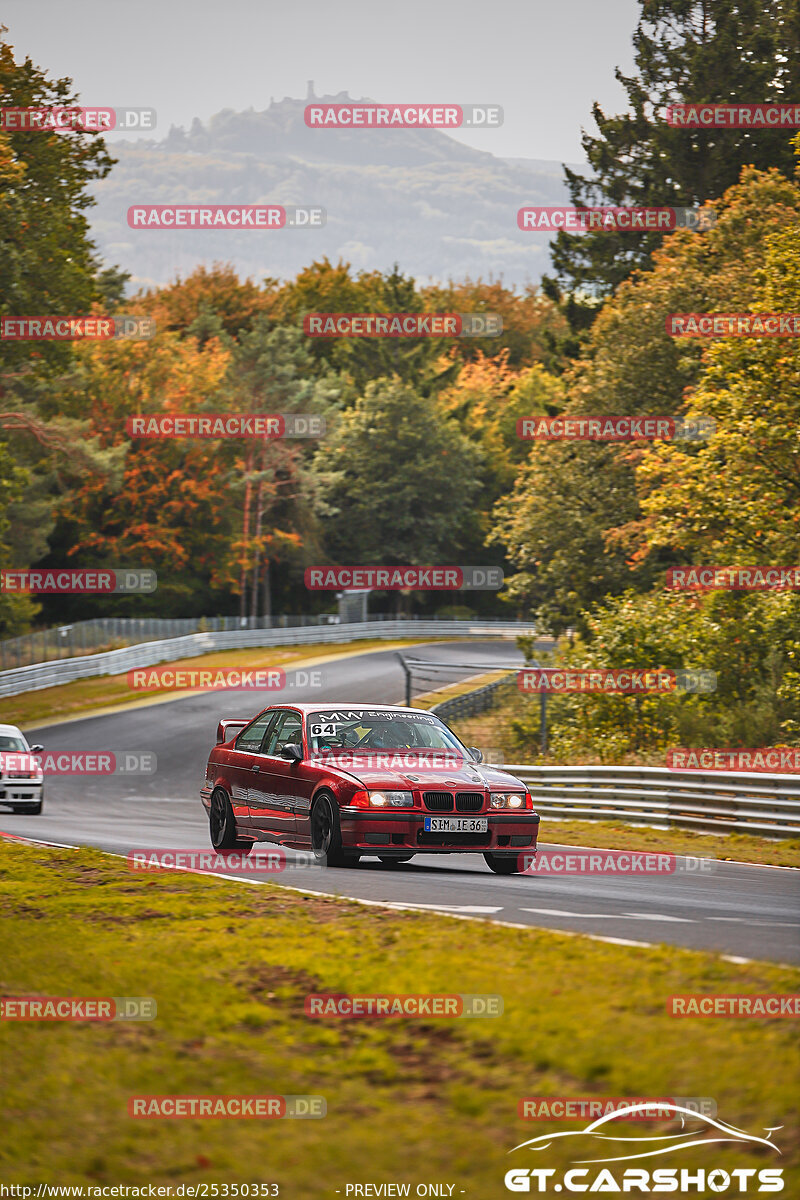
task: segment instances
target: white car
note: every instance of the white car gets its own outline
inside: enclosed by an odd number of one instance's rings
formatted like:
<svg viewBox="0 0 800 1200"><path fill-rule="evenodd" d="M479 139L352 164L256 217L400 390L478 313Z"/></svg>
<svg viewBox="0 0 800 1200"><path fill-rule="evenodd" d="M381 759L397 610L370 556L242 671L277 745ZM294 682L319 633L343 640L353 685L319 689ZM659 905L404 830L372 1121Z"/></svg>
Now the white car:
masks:
<svg viewBox="0 0 800 1200"><path fill-rule="evenodd" d="M30 757L39 753L45 748L38 744L31 746L19 728L6 724L0 724L0 804L9 807L13 812L37 815L42 811L44 784L44 777L40 765Z"/></svg>

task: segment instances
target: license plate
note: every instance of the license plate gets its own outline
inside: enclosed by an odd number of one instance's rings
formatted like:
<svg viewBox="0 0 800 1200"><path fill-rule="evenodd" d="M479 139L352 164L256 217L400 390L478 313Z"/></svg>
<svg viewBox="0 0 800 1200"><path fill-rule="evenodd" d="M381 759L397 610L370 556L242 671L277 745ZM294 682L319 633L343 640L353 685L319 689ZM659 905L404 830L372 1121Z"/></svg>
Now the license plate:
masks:
<svg viewBox="0 0 800 1200"><path fill-rule="evenodd" d="M431 817L424 817L424 831L429 832L466 833L488 833L488 821L487 817L476 818Z"/></svg>

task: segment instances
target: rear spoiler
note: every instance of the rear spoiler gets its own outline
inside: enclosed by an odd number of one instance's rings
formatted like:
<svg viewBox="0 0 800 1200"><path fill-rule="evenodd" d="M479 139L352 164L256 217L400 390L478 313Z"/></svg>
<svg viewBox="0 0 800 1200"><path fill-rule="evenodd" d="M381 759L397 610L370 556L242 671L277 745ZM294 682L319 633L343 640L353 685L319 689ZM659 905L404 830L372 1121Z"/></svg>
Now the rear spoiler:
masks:
<svg viewBox="0 0 800 1200"><path fill-rule="evenodd" d="M219 721L217 728L216 740L217 744L224 743L250 723L250 718L246 719L223 719Z"/></svg>

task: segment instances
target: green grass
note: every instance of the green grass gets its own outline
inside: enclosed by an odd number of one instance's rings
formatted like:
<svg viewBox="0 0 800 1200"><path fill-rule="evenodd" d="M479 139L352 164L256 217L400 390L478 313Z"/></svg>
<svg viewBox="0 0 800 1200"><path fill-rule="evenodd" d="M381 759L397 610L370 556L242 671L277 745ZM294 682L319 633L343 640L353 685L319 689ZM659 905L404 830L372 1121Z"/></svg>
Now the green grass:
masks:
<svg viewBox="0 0 800 1200"><path fill-rule="evenodd" d="M622 822L606 821L595 822L571 820L555 821L548 817L541 817L540 842L632 850L651 850L775 866L800 867L800 841L796 839L776 841L749 835L705 835L677 829L664 830L628 825Z"/></svg>
<svg viewBox="0 0 800 1200"><path fill-rule="evenodd" d="M0 906L3 910L0 995L155 996L159 1015L153 1023L75 1024L0 1022L3 1098L0 1181L67 1183L279 1182L282 1197L329 1197L350 1182L411 1182L451 1182L477 1200L505 1195L503 1172L531 1161L508 1150L526 1137L575 1126L524 1122L516 1116L517 1099L527 1095L712 1096L722 1118L754 1134L766 1126L785 1126L776 1139L784 1156L717 1146L691 1152L681 1166L761 1167L782 1165L797 1182L800 1157L797 1128L798 1044L792 1020L671 1020L664 1009L670 993L797 992L800 971L754 963L737 965L710 955L665 947L631 949L545 931L509 929L298 894L272 885L258 887L184 874L130 875L120 861L91 850L65 851L0 842ZM313 1021L304 1016L303 997L310 991L352 992L492 992L504 996L504 1016L488 1020ZM126 1115L127 1098L139 1094L307 1094L324 1095L329 1113L323 1121L133 1120ZM534 1164L564 1169L570 1156L559 1141Z"/></svg>

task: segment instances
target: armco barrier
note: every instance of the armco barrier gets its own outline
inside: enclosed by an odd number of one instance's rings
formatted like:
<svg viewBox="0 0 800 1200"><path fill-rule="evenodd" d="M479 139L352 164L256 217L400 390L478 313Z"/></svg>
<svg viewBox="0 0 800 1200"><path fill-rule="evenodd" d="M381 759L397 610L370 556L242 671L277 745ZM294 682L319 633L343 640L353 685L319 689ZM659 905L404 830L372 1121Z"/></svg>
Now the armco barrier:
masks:
<svg viewBox="0 0 800 1200"><path fill-rule="evenodd" d="M330 644L371 639L414 639L515 637L536 632L532 623L470 620L434 621L398 619L307 627L212 631L144 643L96 654L37 664L0 672L0 697L52 687L86 678L121 674L130 670L216 651L263 647L296 646L321 643Z"/></svg>
<svg viewBox="0 0 800 1200"><path fill-rule="evenodd" d="M749 833L779 838L800 836L800 776L748 772L682 771L665 768L599 766L535 766L506 764L503 769L527 783L537 811L545 817L584 820L617 820L632 824L688 829L706 833Z"/></svg>

